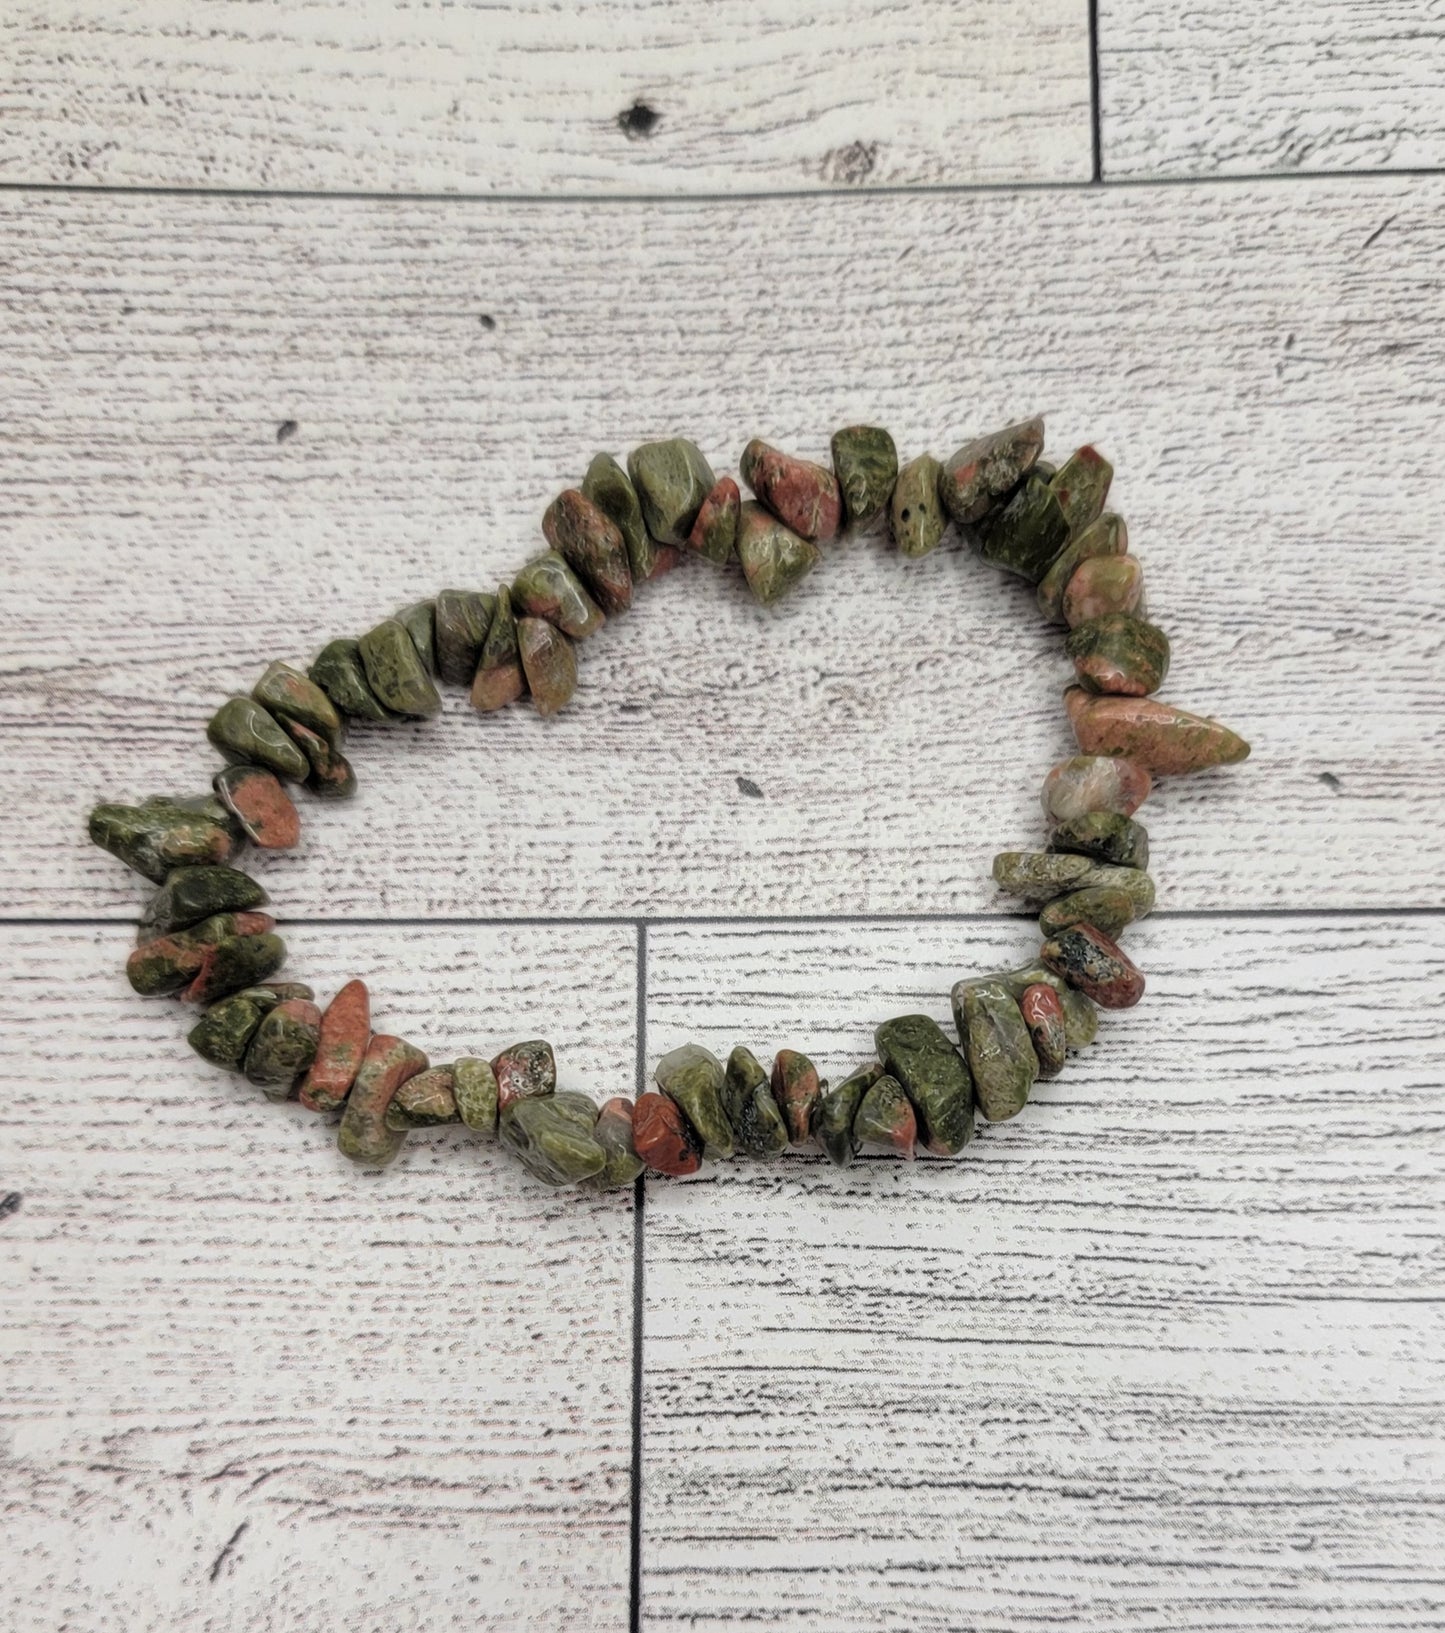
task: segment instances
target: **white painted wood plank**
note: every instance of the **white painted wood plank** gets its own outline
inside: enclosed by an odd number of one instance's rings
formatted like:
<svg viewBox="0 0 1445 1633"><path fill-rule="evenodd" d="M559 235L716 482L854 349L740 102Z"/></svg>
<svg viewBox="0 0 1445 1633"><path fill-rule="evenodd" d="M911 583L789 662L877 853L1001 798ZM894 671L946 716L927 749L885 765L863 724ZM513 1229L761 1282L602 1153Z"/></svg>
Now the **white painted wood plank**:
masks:
<svg viewBox="0 0 1445 1633"><path fill-rule="evenodd" d="M446 1130L415 1137L383 1175L352 1169L319 1122L202 1063L185 1047L177 1005L136 1000L117 973L128 939L120 927L0 929L7 978L0 996L0 1191L23 1193L21 1210L0 1222L7 1621L12 1627L474 1629L622 1629L628 1619L632 1196L556 1195L528 1179L496 1149ZM597 1094L632 1091L636 949L630 928L378 929L291 932L293 964L326 995L354 973L372 980L376 1020L429 1045L435 1059L540 1034L554 1039L564 1081Z"/></svg>
<svg viewBox="0 0 1445 1633"><path fill-rule="evenodd" d="M824 457L831 427L869 416L891 426L907 456L1036 408L1048 413L1056 449L1093 437L1117 461L1116 495L1149 571L1152 609L1176 638L1169 697L1228 719L1256 745L1245 767L1165 790L1147 808L1165 906L1445 904L1441 841L1445 493L1432 462L1445 344L1431 300L1445 237L1445 181L1367 181L954 198L900 196L722 206L524 206L27 195L0 199L7 420L0 487L0 800L7 913L132 914L142 891L82 834L92 800L203 786L215 767L202 730L212 708L274 656L298 657L443 584L491 584L537 549L542 508L598 448L689 430L723 469L752 432ZM698 562L646 591L639 609L588 645L577 705L546 725L525 710L481 721L459 700L437 725L354 739L364 792L352 810L320 810L303 850L266 867L283 912L304 916L998 911L987 868L994 849L1038 840L1037 786L1071 743L1056 700L1069 671L1026 593L951 547L907 565L874 534L838 548L791 603L768 615Z"/></svg>
<svg viewBox="0 0 1445 1633"><path fill-rule="evenodd" d="M725 192L1089 177L1092 160L1087 6L1080 0L812 0L514 0L412 5L395 0L310 0L305 4L101 0L64 12L37 2L9 7L0 28L0 53L8 63L8 150L0 160L0 178L22 182L379 192ZM640 104L657 116L653 124L620 118Z"/></svg>
<svg viewBox="0 0 1445 1633"><path fill-rule="evenodd" d="M1099 45L1104 175L1108 179L1445 166L1445 12L1414 0L1291 0L1269 5L1230 5L1227 0L1200 0L1185 7L1162 0L1099 0Z"/></svg>
<svg viewBox="0 0 1445 1633"><path fill-rule="evenodd" d="M1151 989L1014 1122L987 1130L957 1163L870 1161L844 1173L804 1156L648 1187L646 1230L644 1623L646 1627L1022 1632L1052 1628L1403 1633L1437 1624L1445 1605L1445 1263L1439 1228L1445 1194L1445 1045L1439 1021L1445 934L1438 918L1151 920L1129 932ZM1017 928L847 924L655 929L649 936L648 1057L682 1042L803 1047L833 1081L869 1055L874 1022L921 1008L945 1021L949 983L1027 952Z"/></svg>

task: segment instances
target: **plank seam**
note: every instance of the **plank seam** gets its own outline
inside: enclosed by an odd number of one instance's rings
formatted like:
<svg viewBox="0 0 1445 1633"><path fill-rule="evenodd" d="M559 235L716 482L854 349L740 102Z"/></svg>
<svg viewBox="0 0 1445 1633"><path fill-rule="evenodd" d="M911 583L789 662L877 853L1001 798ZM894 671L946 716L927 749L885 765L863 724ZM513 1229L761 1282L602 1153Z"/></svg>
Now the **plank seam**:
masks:
<svg viewBox="0 0 1445 1633"><path fill-rule="evenodd" d="M1098 0L1089 0L1088 15L1090 70L1091 133L1092 141L1092 180L1095 185L1103 185L1103 165L1100 56Z"/></svg>
<svg viewBox="0 0 1445 1633"><path fill-rule="evenodd" d="M85 185L24 181L0 181L0 194L55 194L76 196L217 199L300 202L329 201L366 203L494 205L498 207L640 205L648 208L743 204L770 200L861 199L900 196L962 196L1089 191L1101 186L1117 189L1142 189L1154 187L1253 186L1314 181L1356 182L1366 180L1435 178L1445 175L1445 166L1362 167L1351 169L1308 169L1184 175L1140 175L1082 180L1063 178L1029 181L857 185L844 188L789 188L744 190L733 192L610 193L606 192L537 194L415 191L322 190L124 185Z"/></svg>
<svg viewBox="0 0 1445 1633"><path fill-rule="evenodd" d="M643 1491L642 1439L643 1429L645 1265L645 1218L646 1202L645 1175L639 1174L634 1183L632 1321L632 1387L630 1495L629 1633L641 1633L642 1521ZM647 922L636 922L635 1099L640 1100L647 1087Z"/></svg>

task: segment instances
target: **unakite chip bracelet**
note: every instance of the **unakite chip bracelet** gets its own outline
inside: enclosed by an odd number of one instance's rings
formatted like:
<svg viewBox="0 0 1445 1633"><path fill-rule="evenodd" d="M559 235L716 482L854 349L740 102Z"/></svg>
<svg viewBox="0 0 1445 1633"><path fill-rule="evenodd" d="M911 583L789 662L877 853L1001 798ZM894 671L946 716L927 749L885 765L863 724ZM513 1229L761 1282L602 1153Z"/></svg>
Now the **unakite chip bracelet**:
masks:
<svg viewBox="0 0 1445 1633"><path fill-rule="evenodd" d="M201 1057L336 1123L340 1151L366 1167L389 1164L413 1130L457 1123L501 1143L547 1185L627 1186L644 1170L678 1176L738 1154L762 1161L816 1143L840 1167L865 1152L954 1156L973 1138L977 1115L996 1122L1019 1114L1033 1087L1096 1037L1100 1011L1136 1005L1146 983L1116 939L1154 905L1147 832L1134 818L1156 779L1244 760L1249 745L1216 721L1155 700L1170 665L1170 639L1147 615L1142 572L1121 517L1105 510L1113 467L1091 446L1055 466L1042 459L1043 421L1037 417L965 444L945 464L922 452L901 468L892 436L880 427L849 426L831 437L831 469L751 440L738 464L750 501L685 438L638 446L623 465L603 452L541 518L547 548L496 590L449 590L324 647L307 671L273 661L250 692L221 703L206 732L226 762L208 794L96 806L88 822L91 839L160 887L144 912L126 974L138 994L177 996L201 1008L188 1040ZM1065 649L1078 677L1063 699L1080 752L1046 774L1041 797L1049 832L1044 850L1002 852L992 864L996 884L1038 908L1042 946L1022 968L957 982L951 993L956 1040L927 1015L900 1015L876 1027L876 1056L831 1090L805 1054L782 1048L768 1070L741 1044L724 1061L691 1043L657 1063L654 1091L604 1102L557 1089L553 1048L538 1039L437 1065L407 1039L372 1031L369 993L361 981L348 982L323 1011L309 986L275 978L286 956L260 884L233 864L245 845L282 850L298 844L302 825L287 782L323 800L352 794L356 779L344 752L349 724L428 718L442 707L437 683L467 686L476 709L491 712L528 695L544 717L566 706L577 687L577 645L630 607L636 589L692 555L720 569L736 560L759 603L771 606L817 567L829 540L886 512L894 545L908 558L929 554L954 524L983 559L1033 585L1042 617L1068 626Z"/></svg>

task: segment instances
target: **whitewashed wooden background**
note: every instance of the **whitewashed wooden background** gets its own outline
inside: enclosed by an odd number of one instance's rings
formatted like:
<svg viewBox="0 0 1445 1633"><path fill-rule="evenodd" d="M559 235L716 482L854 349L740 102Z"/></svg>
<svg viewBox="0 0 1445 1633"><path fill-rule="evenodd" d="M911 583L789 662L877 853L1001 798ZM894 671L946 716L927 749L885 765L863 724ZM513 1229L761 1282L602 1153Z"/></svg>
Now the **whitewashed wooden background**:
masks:
<svg viewBox="0 0 1445 1633"><path fill-rule="evenodd" d="M1445 1628L1445 584L1438 447L1445 373L1445 9L1435 0L1282 0L1266 8L1135 0L506 0L502 3L97 1L0 13L0 948L0 1287L3 1624L21 1630L688 1630L1307 1633ZM753 432L816 456L842 421L880 418L910 454L1040 409L1058 447L1101 441L1177 657L1169 694L1227 718L1255 742L1254 759L1150 802L1162 908L1132 934L1151 997L958 1165L739 1168L621 1198L553 1197L450 1133L417 1138L384 1176L352 1173L306 1117L262 1104L188 1055L172 1008L134 1000L118 971L142 891L82 837L92 800L202 785L206 715L271 656L297 657L444 583L487 587L533 549L544 503L595 451L683 429L726 469ZM1024 594L951 548L905 565L873 534L841 546L790 605L766 615L700 565L670 576L588 646L575 707L543 726L525 711L355 736L363 793L266 870L299 970L325 991L363 974L385 1020L445 1056L545 1032L575 1087L627 1093L675 1042L803 1046L834 1077L863 1057L875 1021L920 1006L944 1018L951 980L1028 951L1031 929L987 883L991 851L1037 838L1036 784L1069 744L1056 700L1067 671Z"/></svg>

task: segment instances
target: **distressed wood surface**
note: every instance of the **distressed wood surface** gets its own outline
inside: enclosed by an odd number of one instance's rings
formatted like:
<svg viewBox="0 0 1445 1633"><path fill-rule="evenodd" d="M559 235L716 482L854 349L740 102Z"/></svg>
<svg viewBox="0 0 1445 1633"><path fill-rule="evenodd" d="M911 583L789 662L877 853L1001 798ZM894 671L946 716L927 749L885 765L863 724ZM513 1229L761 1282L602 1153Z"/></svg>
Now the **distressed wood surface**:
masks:
<svg viewBox="0 0 1445 1633"><path fill-rule="evenodd" d="M1055 1628L1414 1633L1445 1617L1445 1250L1445 1045L1439 1023L1445 928L1437 918L1153 920L1128 932L1151 989L1014 1122L988 1129L958 1163L869 1161L845 1173L805 1156L647 1189L644 1626L1005 1633ZM869 1054L874 1023L919 1008L946 1021L948 985L1027 951L1017 927L848 924L655 928L649 935L649 1054L683 1043L803 1047L834 1082Z"/></svg>
<svg viewBox="0 0 1445 1633"><path fill-rule="evenodd" d="M1099 0L1099 51L1104 175L1108 179L1445 166L1445 9L1435 0L1289 0L1284 4L1238 6L1223 0L1200 0L1183 7L1166 0Z"/></svg>
<svg viewBox="0 0 1445 1633"><path fill-rule="evenodd" d="M6 913L130 916L144 893L82 834L93 799L203 787L215 765L202 731L213 707L274 656L297 658L446 583L490 585L534 551L543 505L601 447L688 429L723 468L753 431L819 456L832 426L868 416L892 426L906 456L1035 408L1049 414L1055 449L1092 437L1117 461L1116 497L1148 568L1152 609L1177 639L1168 697L1224 717L1254 742L1254 760L1230 773L1168 788L1148 807L1163 901L1173 907L1441 906L1438 797L1445 776L1439 551L1445 496L1426 450L1438 427L1445 341L1431 300L1445 234L1445 181L1370 180L934 198L903 196L654 207L17 195L0 199L7 424L0 497L0 797ZM740 582L690 562L586 647L579 701L558 720L474 717L459 697L441 723L354 738L364 793L351 809L322 811L302 850L265 869L283 912L303 917L999 911L986 871L993 849L1037 840L1041 775L1071 748L1057 699L1068 670L1026 593L951 547L908 565L873 535L829 550L825 567L775 615L755 609Z"/></svg>
<svg viewBox="0 0 1445 1633"><path fill-rule="evenodd" d="M186 1050L178 1005L137 1000L117 973L130 939L119 927L0 928L7 978L0 992L0 1191L23 1193L20 1209L0 1222L0 1353L6 1625L20 1629L479 1629L599 1630L627 1625L633 1234L631 1195L557 1195L529 1180L497 1150L448 1130L412 1138L392 1169L366 1175L338 1156L330 1133L297 1106L279 1108ZM635 1073L635 943L630 927L384 928L288 932L295 968L327 996L354 973L373 981L376 1020L419 1039L438 1060L544 1032L556 1042L563 1083L599 1094L631 1091Z"/></svg>
<svg viewBox="0 0 1445 1633"><path fill-rule="evenodd" d="M888 0L822 0L803 8L784 0L520 0L412 5L393 0L313 0L303 5L103 1L67 13L42 3L11 5L0 23L0 54L8 64L7 139L0 179L35 183L380 192L710 192L1088 178L1092 166L1088 10L1082 0Z"/></svg>

